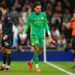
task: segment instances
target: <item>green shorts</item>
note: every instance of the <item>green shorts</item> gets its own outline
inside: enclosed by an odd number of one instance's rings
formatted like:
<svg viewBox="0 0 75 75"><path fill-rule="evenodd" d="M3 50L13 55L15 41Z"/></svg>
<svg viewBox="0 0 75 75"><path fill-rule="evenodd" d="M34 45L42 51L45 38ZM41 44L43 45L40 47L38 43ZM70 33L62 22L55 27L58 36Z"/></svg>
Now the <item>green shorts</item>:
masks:
<svg viewBox="0 0 75 75"><path fill-rule="evenodd" d="M35 35L36 36L32 36L31 34L30 39L32 47L33 46L37 45L42 48L43 48L44 37L41 37L41 38Z"/></svg>

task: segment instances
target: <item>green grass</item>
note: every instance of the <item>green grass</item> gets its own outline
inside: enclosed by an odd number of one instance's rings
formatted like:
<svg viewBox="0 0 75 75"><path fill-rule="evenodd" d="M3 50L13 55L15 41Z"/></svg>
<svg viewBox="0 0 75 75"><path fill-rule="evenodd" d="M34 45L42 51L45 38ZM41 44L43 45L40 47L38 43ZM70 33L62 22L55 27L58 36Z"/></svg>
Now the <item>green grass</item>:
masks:
<svg viewBox="0 0 75 75"><path fill-rule="evenodd" d="M74 69L72 68L75 64L75 62L51 62L54 64L57 66L58 66L70 72L75 74L75 67Z"/></svg>
<svg viewBox="0 0 75 75"><path fill-rule="evenodd" d="M0 75L67 75L67 74L53 67L46 64L47 63L40 62L39 64L41 71L40 73L37 73L35 69L35 65L33 65L33 69L34 67L33 72L30 72L29 70L29 66L28 68L27 62L12 62L11 65L11 70L8 72L4 71L0 71ZM75 73L75 69L71 69L70 67L71 67L75 64L72 62L50 62L70 72ZM0 61L0 66L2 64Z"/></svg>

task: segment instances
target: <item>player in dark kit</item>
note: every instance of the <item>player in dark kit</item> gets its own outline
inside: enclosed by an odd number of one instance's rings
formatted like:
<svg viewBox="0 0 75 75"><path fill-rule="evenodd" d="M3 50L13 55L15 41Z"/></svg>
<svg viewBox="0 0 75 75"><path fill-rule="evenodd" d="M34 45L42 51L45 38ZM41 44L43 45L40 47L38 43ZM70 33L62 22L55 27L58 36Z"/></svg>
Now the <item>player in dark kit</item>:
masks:
<svg viewBox="0 0 75 75"><path fill-rule="evenodd" d="M1 11L3 16L2 17L2 48L1 48L3 55L3 63L1 67L0 66L0 70L10 71L8 70L10 70L11 56L11 50L13 41L13 37L12 26L12 20L9 14L8 14L6 5L2 4L0 4L0 11ZM6 64L7 64L7 65L6 66Z"/></svg>

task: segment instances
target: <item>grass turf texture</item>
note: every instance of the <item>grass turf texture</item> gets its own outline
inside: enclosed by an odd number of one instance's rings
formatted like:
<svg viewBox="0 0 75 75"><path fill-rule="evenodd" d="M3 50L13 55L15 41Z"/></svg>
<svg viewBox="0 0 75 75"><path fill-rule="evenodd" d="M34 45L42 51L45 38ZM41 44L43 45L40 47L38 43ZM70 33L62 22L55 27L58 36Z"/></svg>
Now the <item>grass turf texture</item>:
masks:
<svg viewBox="0 0 75 75"><path fill-rule="evenodd" d="M35 65L33 65L33 69L34 67L33 72L30 72L29 70L29 66L28 68L27 62L12 62L11 65L11 70L8 72L4 71L0 71L0 75L47 75L45 74L50 75L67 75L67 74L51 66L50 66L47 64L43 62L40 62L39 64L41 71L40 73L37 73L35 69ZM71 69L72 66L75 65L75 63L71 62L51 62L52 64L56 64L55 65L60 67L70 72L75 73L75 69ZM3 62L0 62L0 66L2 63Z"/></svg>

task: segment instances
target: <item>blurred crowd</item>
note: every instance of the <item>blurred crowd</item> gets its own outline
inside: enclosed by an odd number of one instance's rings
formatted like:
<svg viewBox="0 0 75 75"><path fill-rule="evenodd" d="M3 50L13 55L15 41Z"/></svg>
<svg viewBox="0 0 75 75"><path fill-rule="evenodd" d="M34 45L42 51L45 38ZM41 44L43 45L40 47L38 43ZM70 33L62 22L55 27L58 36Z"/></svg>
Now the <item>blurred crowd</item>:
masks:
<svg viewBox="0 0 75 75"><path fill-rule="evenodd" d="M13 20L13 27L14 37L13 44L13 48L19 48L19 50L23 51L23 47L22 49L23 44L23 40L21 40L21 38L25 25L28 15L33 12L33 6L35 2L36 4L36 2L41 4L42 6L42 10L45 14L46 12L49 27L53 37L53 39L57 41L57 48L62 48L62 47L66 49L64 50L67 50L71 48L72 39L71 30L68 30L68 26L69 27L73 12L74 13L75 13L75 9L73 8L72 7L69 1L67 0L0 0L0 3L6 4L8 8L7 10L11 16ZM30 35L30 30L28 30L27 34L25 43L24 44L25 46L30 47L30 37L29 39ZM0 18L0 39L1 37L1 27L2 23L1 20L1 16ZM47 46L50 46L48 39L46 39ZM1 12L0 14L1 15Z"/></svg>

